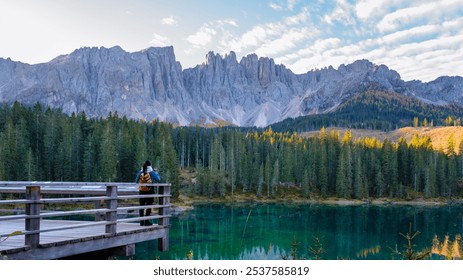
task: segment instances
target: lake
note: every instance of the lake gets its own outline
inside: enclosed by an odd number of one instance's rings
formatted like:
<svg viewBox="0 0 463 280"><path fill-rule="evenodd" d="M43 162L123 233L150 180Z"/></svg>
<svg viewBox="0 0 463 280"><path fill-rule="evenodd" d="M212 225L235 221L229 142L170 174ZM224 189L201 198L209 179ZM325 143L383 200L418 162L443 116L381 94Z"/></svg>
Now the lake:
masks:
<svg viewBox="0 0 463 280"><path fill-rule="evenodd" d="M335 206L319 204L275 204L217 204L195 205L193 210L186 211L171 218L170 247L169 252L159 252L155 241L137 244L135 259L163 259L174 260L187 258L187 254L191 251L193 259L226 260L254 260L281 259L286 256L290 258L292 247L297 248L297 258L313 259L314 255L308 252L308 247L317 248L314 237L320 240L325 253L320 256L328 260L345 259L373 259L386 260L403 258L391 252L396 248L403 252L407 241L400 233L407 234L411 224L411 233L421 232L413 241L416 250L431 249L434 240L444 241L446 234L451 243L456 240L461 245L460 237L463 233L463 206ZM433 254L432 259L441 259L439 255Z"/></svg>

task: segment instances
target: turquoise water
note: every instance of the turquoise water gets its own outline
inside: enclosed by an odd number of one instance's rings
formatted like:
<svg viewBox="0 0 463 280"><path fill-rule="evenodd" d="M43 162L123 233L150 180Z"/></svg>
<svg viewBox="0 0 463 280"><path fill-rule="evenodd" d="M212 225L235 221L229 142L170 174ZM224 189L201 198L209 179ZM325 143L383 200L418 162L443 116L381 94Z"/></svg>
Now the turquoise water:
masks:
<svg viewBox="0 0 463 280"><path fill-rule="evenodd" d="M238 259L280 259L284 256L290 256L291 246L296 240L298 257L310 259L314 256L308 252L307 247L315 247L314 237L320 237L326 253L322 255L323 259L377 259L384 260L401 258L392 254L392 248L398 248L402 252L407 241L399 233L407 234L411 223L413 233L417 231L422 232L414 240L416 251L432 247L432 240L436 236L442 241L447 233L452 241L457 234L463 235L463 206L422 207L402 206L345 206L274 204L209 204L207 205L197 205L191 210L171 218L170 247L169 252L159 252L155 241L141 243L137 245L135 259L185 259L190 250L193 254L193 259L227 260Z"/></svg>

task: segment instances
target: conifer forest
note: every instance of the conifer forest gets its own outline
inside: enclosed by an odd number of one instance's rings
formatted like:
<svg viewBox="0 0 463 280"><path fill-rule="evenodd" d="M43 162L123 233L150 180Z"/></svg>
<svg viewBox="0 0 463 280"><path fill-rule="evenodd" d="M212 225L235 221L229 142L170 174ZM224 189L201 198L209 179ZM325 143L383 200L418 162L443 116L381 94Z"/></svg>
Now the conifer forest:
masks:
<svg viewBox="0 0 463 280"><path fill-rule="evenodd" d="M45 108L38 104L29 108L16 103L11 106L0 106L0 180L7 181L33 180L48 181L107 181L132 182L145 159L151 159L164 181L173 183L173 195L177 197L183 189L188 189L190 194L208 197L222 197L246 193L262 197L276 198L290 190L301 198L324 198L333 197L351 199L389 198L412 199L416 197L449 199L462 195L463 158L459 152L461 144L449 136L448 146L438 150L433 149L430 138L416 136L409 142L401 138L397 143L369 138L354 139L349 131L341 135L338 131L322 128L315 137L303 137L294 132L275 132L270 128L260 130L232 128L177 127L157 121L150 122L131 120L114 113L103 119L89 118L83 113L68 116L59 110ZM181 173L194 174L193 179L182 179Z"/></svg>

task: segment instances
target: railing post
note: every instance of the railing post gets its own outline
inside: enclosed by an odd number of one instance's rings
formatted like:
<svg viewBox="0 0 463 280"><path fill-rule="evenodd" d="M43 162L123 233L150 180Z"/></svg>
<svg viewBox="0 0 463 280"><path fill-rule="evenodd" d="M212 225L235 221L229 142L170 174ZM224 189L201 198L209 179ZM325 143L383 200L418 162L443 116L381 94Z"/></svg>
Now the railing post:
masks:
<svg viewBox="0 0 463 280"><path fill-rule="evenodd" d="M114 234L116 233L117 225L117 209L118 205L117 196L117 186L106 186L106 196L110 198L106 203L107 209L113 210L111 211L106 213L106 220L107 222L111 222L111 224L106 225L105 229L105 233L108 234Z"/></svg>
<svg viewBox="0 0 463 280"><path fill-rule="evenodd" d="M169 219L170 218L167 217L163 218L159 218L158 220L158 224L163 227L164 227L165 231L165 234L163 238L158 239L158 249L161 251L168 251L169 249ZM167 197L160 197L159 199L159 203L161 206L170 205L170 183L169 185L165 185L159 186L159 195L167 195ZM164 215L169 215L170 209L170 207L163 207L159 208L159 215L163 216Z"/></svg>
<svg viewBox="0 0 463 280"><path fill-rule="evenodd" d="M40 186L26 186L26 199L32 201L26 204L26 215L30 216L37 216L32 218L28 217L25 220L25 231L40 231L40 217L36 217L40 215ZM26 234L25 239L25 245L30 246L30 248L37 248L40 242L40 232L30 234Z"/></svg>
<svg viewBox="0 0 463 280"><path fill-rule="evenodd" d="M98 212L96 213L95 214L95 221L102 221L104 219L104 215L102 213ZM99 201L95 201L95 209L101 209L103 204L104 204L104 201L98 200Z"/></svg>

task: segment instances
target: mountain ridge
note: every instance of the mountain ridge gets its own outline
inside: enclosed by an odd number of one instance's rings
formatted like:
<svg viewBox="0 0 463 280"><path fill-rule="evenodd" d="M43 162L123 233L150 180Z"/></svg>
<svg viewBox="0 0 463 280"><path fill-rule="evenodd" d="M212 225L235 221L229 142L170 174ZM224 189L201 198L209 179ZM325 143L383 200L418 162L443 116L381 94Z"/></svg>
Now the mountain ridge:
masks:
<svg viewBox="0 0 463 280"><path fill-rule="evenodd" d="M0 103L19 101L27 105L38 102L53 108L61 108L66 113L85 111L88 116L105 117L112 111L130 118L150 120L156 119L183 125L214 125L226 123L231 125L263 127L289 118L329 112L351 97L371 89L397 93L424 101L431 104L463 104L463 78L443 76L431 82L403 81L398 73L384 65L377 65L367 60L359 60L347 65L342 64L336 69L331 66L296 75L284 65L275 63L273 59L250 54L238 60L234 51L224 55L209 52L205 58L205 62L192 68L182 69L181 63L176 60L173 46L158 48L152 47L136 52L126 52L119 45L111 48L83 47L69 54L59 56L46 63L28 64L0 58Z"/></svg>
<svg viewBox="0 0 463 280"><path fill-rule="evenodd" d="M412 126L415 117L421 126L424 121L427 126L435 126L450 125L445 123L447 118L450 117L454 120L462 119L463 113L463 106L455 104L439 105L426 103L418 99L392 92L387 92L375 90L370 90L353 96L343 102L334 110L326 113L314 115L302 116L295 118L289 118L279 122L270 125L274 131L282 132L287 131L291 131L300 132L318 130L323 127L342 127L347 128L389 131L408 126Z"/></svg>

